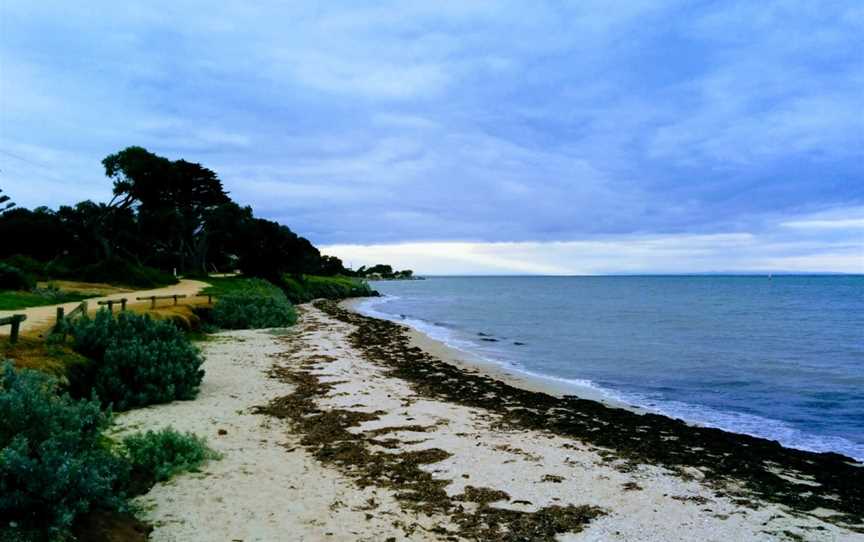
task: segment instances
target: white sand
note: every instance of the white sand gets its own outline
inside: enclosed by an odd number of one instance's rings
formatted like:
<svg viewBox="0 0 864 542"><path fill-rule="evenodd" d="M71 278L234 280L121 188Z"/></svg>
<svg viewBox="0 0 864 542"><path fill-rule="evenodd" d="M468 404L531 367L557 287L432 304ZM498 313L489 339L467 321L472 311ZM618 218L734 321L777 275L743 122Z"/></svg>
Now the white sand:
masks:
<svg viewBox="0 0 864 542"><path fill-rule="evenodd" d="M794 532L807 540L864 540L864 535L849 532L811 516L795 517L779 506L762 502L758 510L739 507L695 481L686 481L660 467L642 466L633 472L622 472L603 460L596 450L577 442L537 431L503 431L494 427L497 415L469 407L418 398L404 381L386 376L380 368L362 358L346 340L351 327L311 307L305 307L300 323L283 339L265 331L223 333L206 345L206 375L201 395L195 400L130 412L118 418L124 430L170 426L208 436L213 447L224 454L223 460L209 463L201 474L183 475L138 499L147 510L143 518L156 524L153 540L385 540L391 536L398 540L436 539L421 529L438 523L447 524L447 518L418 517L403 511L388 489L360 490L346 476L319 463L298 445L299 437L277 419L249 413L250 408L291 392L291 387L264 375L273 364L297 368L316 356L332 356L336 361L317 361L315 373L327 381L338 382L327 396L319 399L319 407L386 412L380 419L360 426L359 431L388 426L430 425L428 432L397 432L386 435L407 442L401 450L441 448L453 454L446 460L426 466L437 477L450 481L447 492L458 495L467 484L505 490L512 499L495 505L529 511L548 505L587 504L602 507L609 515L593 520L582 533L561 535L561 540L622 541L759 540L786 539L782 531ZM362 509L372 494L379 506L369 511ZM421 524L410 536L400 525ZM548 475L561 476L563 482L542 481ZM626 490L624 484L634 484L642 489ZM217 436L218 429L226 429L227 435ZM531 504L512 504L518 499Z"/></svg>
<svg viewBox="0 0 864 542"><path fill-rule="evenodd" d="M336 471L322 467L299 446L299 437L291 434L284 423L267 416L252 414L250 409L292 392L292 388L266 376L266 371L277 361L271 356L286 349L270 331L238 331L219 334L206 344L205 379L199 396L193 401L178 402L128 412L117 416L118 435L169 426L207 437L210 446L223 454L223 459L205 464L201 473L181 475L165 484L160 484L135 501L144 511L141 518L156 526L150 540L185 542L235 541L356 540L379 541L401 531L393 527L393 521L411 521L389 494L374 489L360 490ZM371 497L380 505L372 509L367 502ZM294 330L289 336L296 339L300 330ZM368 511L375 515L369 520L365 519ZM220 429L228 432L219 436Z"/></svg>

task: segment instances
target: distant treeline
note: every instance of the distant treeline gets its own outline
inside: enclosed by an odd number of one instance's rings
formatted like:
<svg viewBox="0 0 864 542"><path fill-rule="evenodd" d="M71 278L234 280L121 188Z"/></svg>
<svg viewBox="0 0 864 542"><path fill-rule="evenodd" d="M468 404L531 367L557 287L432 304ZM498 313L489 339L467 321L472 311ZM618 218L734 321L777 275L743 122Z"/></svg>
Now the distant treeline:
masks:
<svg viewBox="0 0 864 542"><path fill-rule="evenodd" d="M396 271L389 265L379 264L368 268L364 266L362 266L353 272L354 276L373 279L400 280L409 280L415 278L412 270L408 269L406 270Z"/></svg>
<svg viewBox="0 0 864 542"><path fill-rule="evenodd" d="M216 173L200 164L179 160L173 161L150 152L133 145L102 160L106 175L113 181L113 198L105 204L88 200L54 210L44 207L34 209L14 208L0 214L0 259L9 259L27 272L39 275L111 282L125 279L132 282L140 275L139 283L162 282L174 272L188 276L239 270L245 275L279 281L283 275L373 276L373 271L383 278L395 278L390 266L377 266L355 272L345 267L339 258L324 255L309 241L282 224L254 216L251 207L239 205L230 198ZM162 271L161 277L152 270Z"/></svg>

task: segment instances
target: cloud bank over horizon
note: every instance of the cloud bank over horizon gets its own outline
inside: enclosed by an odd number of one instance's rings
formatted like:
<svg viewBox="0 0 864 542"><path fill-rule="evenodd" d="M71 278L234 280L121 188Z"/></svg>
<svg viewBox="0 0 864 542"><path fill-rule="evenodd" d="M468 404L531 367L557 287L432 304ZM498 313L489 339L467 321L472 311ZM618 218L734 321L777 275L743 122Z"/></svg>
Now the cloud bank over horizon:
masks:
<svg viewBox="0 0 864 542"><path fill-rule="evenodd" d="M127 145L141 145L158 154L198 162L217 171L235 200L252 206L259 215L279 221L354 264L400 261L424 273L535 273L682 272L769 270L864 272L864 57L860 52L864 7L855 1L664 2L470 2L186 3L34 2L8 0L0 6L0 186L22 206L56 206L84 199L108 200L111 188L99 161Z"/></svg>

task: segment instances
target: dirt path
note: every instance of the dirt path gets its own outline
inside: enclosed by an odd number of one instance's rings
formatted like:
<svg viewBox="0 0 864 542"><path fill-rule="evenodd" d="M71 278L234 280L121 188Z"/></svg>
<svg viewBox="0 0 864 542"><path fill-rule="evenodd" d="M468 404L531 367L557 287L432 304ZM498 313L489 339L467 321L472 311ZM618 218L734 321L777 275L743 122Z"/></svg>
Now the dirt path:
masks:
<svg viewBox="0 0 864 542"><path fill-rule="evenodd" d="M183 279L178 284L154 289L121 292L99 297L87 299L91 312L98 309L98 301L118 300L124 297L132 301L126 306L131 307L147 307L150 301L133 301L137 297L175 294L193 296L206 287L207 283L200 281ZM77 307L80 302L73 302L63 304L34 307L9 311L0 311L0 318L17 314L26 314L27 320L22 323L21 330L22 335L30 335L37 334L49 328L55 324L57 307L62 307L68 312ZM10 326L2 326L0 330L0 336L9 336Z"/></svg>

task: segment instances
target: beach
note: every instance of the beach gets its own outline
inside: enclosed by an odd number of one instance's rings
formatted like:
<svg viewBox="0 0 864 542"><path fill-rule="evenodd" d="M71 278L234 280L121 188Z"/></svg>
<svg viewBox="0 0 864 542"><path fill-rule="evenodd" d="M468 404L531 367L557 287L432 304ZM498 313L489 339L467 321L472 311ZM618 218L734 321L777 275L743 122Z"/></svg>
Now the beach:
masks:
<svg viewBox="0 0 864 542"><path fill-rule="evenodd" d="M590 400L556 396L491 377L493 369L475 365L452 350L411 333L404 326L360 316L331 301L301 306L300 322L290 329L218 333L204 345L206 375L198 399L128 412L117 417L119 433L170 426L204 435L224 459L206 464L200 473L182 475L138 498L143 519L154 526L151 540L772 540L864 540L860 500L862 469L841 456L789 450L762 440L621 409Z"/></svg>

